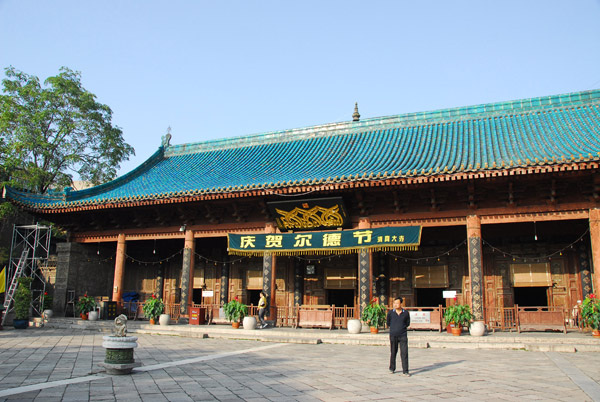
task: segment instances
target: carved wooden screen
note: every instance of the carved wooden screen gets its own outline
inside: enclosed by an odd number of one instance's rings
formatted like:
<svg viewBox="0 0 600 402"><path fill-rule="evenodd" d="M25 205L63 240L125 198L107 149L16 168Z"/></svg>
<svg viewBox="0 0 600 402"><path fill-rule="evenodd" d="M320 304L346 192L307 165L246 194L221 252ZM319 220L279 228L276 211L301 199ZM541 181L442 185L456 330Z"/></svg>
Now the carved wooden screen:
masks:
<svg viewBox="0 0 600 402"><path fill-rule="evenodd" d="M514 287L541 287L552 286L552 278L550 270L550 265L547 263L523 263L521 264L512 264L510 265L512 281Z"/></svg>
<svg viewBox="0 0 600 402"><path fill-rule="evenodd" d="M261 270L248 270L247 273L247 289L250 290L262 290L263 282L263 271Z"/></svg>
<svg viewBox="0 0 600 402"><path fill-rule="evenodd" d="M202 288L205 284L204 273L204 268L202 267L195 267L194 269L193 284L193 288L196 289Z"/></svg>
<svg viewBox="0 0 600 402"><path fill-rule="evenodd" d="M449 286L448 277L448 265L436 265L434 266L413 266L413 288L446 288Z"/></svg>
<svg viewBox="0 0 600 402"><path fill-rule="evenodd" d="M325 271L326 276L325 285L325 289L352 289L356 288L357 276L357 270L353 268L340 268L328 267Z"/></svg>

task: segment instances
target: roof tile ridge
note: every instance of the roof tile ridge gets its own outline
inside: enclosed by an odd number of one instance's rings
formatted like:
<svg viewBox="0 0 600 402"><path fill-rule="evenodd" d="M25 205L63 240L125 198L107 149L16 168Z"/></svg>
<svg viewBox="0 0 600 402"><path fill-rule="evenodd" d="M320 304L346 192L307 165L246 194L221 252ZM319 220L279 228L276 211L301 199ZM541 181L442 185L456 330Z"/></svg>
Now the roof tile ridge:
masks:
<svg viewBox="0 0 600 402"><path fill-rule="evenodd" d="M160 145L159 149L140 165L129 172L111 181L89 188L77 191L66 191L66 201L73 201L97 195L122 185L141 175L157 163L164 158L164 147Z"/></svg>
<svg viewBox="0 0 600 402"><path fill-rule="evenodd" d="M394 115L369 118L358 121L347 121L290 129L189 143L167 147L165 157L176 156L209 151L217 151L235 148L257 146L273 143L290 142L325 136L343 135L355 132L361 128L376 129L383 129L402 126L413 126L431 124L439 124L462 120L475 120L479 118L521 114L531 112L562 108L587 104L600 104L600 89L584 91L490 103Z"/></svg>

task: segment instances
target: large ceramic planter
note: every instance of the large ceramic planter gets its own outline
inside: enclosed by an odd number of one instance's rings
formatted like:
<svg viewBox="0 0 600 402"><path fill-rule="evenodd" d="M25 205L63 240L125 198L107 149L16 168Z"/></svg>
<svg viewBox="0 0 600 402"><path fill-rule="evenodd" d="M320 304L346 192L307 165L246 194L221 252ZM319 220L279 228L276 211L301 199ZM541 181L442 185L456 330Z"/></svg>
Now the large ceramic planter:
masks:
<svg viewBox="0 0 600 402"><path fill-rule="evenodd" d="M361 332L362 328L362 323L357 319L350 319L352 320L348 320L347 325L348 332L351 334L357 334Z"/></svg>
<svg viewBox="0 0 600 402"><path fill-rule="evenodd" d="M24 329L28 328L29 324L29 319L21 320L14 319L13 321L13 325L15 329Z"/></svg>
<svg viewBox="0 0 600 402"><path fill-rule="evenodd" d="M88 317L89 321L94 321L98 320L98 312L96 311L91 311L88 313Z"/></svg>
<svg viewBox="0 0 600 402"><path fill-rule="evenodd" d="M43 317L46 319L50 319L53 315L53 310L49 309L47 309L43 311Z"/></svg>
<svg viewBox="0 0 600 402"><path fill-rule="evenodd" d="M161 314L159 317L159 324L164 326L170 324L170 315L168 314Z"/></svg>
<svg viewBox="0 0 600 402"><path fill-rule="evenodd" d="M246 316L248 317L244 317L243 322L243 328L246 330L252 330L256 329L257 323L257 321L255 317L251 316Z"/></svg>
<svg viewBox="0 0 600 402"><path fill-rule="evenodd" d="M469 330L471 336L483 336L485 333L486 327L485 329L485 324L481 321L475 321L470 325Z"/></svg>

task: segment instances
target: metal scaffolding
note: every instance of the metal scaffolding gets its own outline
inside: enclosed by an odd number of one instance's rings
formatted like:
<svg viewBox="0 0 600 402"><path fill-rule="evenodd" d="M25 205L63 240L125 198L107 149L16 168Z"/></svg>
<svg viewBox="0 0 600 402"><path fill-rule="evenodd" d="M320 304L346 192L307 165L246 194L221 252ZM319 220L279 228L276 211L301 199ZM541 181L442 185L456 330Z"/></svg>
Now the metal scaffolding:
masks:
<svg viewBox="0 0 600 402"><path fill-rule="evenodd" d="M33 278L31 289L32 291L32 301L31 308L33 316L42 316L44 297L46 289L46 280L42 272L42 267L46 266L49 258L51 235L51 227L35 224L36 225L13 226L13 232L9 264L6 276L6 283L11 283L17 280L16 276L28 276Z"/></svg>

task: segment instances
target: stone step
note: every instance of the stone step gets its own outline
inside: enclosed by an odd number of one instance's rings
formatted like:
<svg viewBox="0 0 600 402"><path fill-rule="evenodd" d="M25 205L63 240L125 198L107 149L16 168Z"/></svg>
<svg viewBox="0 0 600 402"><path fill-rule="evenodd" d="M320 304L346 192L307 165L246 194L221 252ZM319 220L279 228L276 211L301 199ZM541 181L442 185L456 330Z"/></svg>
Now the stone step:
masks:
<svg viewBox="0 0 600 402"><path fill-rule="evenodd" d="M146 321L128 321L128 332L135 333L157 334L199 338L241 339L268 342L311 344L328 343L332 344L373 345L388 346L389 342L387 330L377 334L372 334L367 330L357 334L351 334L344 330L273 328L250 330L234 329L229 325L151 325ZM487 349L568 352L600 352L600 341L585 333L571 333L567 334L557 333L493 333L480 337L471 336L465 333L461 336L452 336L451 334L435 332L410 331L408 335L410 348ZM112 321L84 321L79 319L63 318L53 319L45 323L46 327L59 328L72 328L110 333L114 325Z"/></svg>

